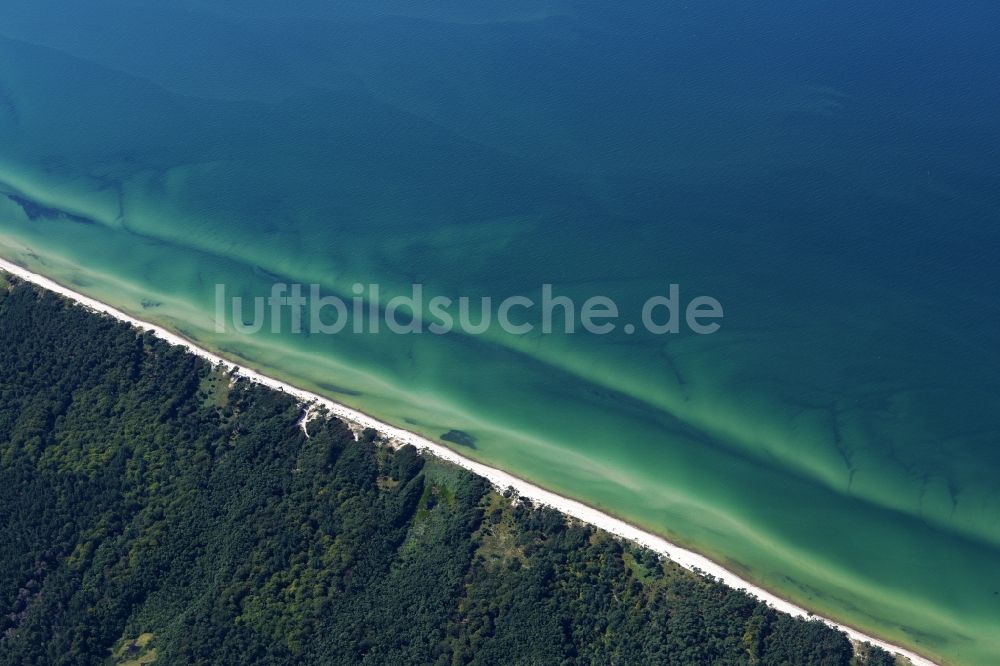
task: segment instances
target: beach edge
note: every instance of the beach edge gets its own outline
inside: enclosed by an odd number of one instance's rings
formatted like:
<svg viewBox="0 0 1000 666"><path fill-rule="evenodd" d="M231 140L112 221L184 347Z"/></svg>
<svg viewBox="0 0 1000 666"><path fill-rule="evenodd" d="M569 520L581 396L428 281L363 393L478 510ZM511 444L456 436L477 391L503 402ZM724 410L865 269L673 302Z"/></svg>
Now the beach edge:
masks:
<svg viewBox="0 0 1000 666"><path fill-rule="evenodd" d="M565 515L652 550L686 569L712 577L734 589L742 590L779 611L798 617L816 619L846 634L851 640L875 645L891 653L905 657L916 666L941 666L935 662L909 649L893 644L831 619L820 616L746 580L707 557L576 500L552 492L509 473L465 457L451 449L417 434L381 421L360 411L261 373L202 348L193 342L160 326L129 315L112 306L77 292L49 278L26 269L6 259L0 258L0 270L36 286L59 295L80 306L149 332L170 344L183 347L189 352L215 365L221 365L231 372L250 381L290 395L300 401L308 410L302 424L304 428L313 408L325 408L328 414L344 421L356 431L367 428L375 429L394 447L409 445L485 478L497 489L513 488L519 496L552 508Z"/></svg>

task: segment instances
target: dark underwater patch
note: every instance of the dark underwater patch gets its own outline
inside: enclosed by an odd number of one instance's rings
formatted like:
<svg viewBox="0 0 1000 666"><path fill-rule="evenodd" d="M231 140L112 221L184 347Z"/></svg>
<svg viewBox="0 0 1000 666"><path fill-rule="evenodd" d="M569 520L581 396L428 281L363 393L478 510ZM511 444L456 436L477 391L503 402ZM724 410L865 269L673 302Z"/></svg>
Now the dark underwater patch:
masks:
<svg viewBox="0 0 1000 666"><path fill-rule="evenodd" d="M460 430L455 430L453 429L441 435L441 439L464 447L475 449L476 447L476 438L468 433Z"/></svg>
<svg viewBox="0 0 1000 666"><path fill-rule="evenodd" d="M8 199L17 205L22 209L29 220L36 221L45 219L50 220L65 220L81 224L90 225L97 224L94 220L56 208L45 206L33 200L14 194L4 194Z"/></svg>

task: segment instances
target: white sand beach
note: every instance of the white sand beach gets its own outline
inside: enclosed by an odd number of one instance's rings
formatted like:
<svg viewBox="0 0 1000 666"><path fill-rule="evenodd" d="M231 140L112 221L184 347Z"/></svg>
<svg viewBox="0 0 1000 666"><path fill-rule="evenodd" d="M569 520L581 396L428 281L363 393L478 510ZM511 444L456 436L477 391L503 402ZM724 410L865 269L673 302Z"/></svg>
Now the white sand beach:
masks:
<svg viewBox="0 0 1000 666"><path fill-rule="evenodd" d="M0 258L0 269L19 278L61 295L89 309L149 331L169 343L182 346L213 364L222 364L238 375L271 388L285 392L302 401L306 410L302 425L308 435L308 420L316 416L317 408L323 407L332 415L347 422L356 431L372 427L396 447L408 444L466 469L485 478L499 489L514 488L519 495L537 504L547 505L567 515L628 540L650 548L686 568L708 574L734 588L742 589L779 610L797 616L815 617L844 632L853 640L877 645L890 652L903 655L917 666L934 666L934 662L913 652L865 634L848 626L817 616L751 583L707 558L579 502L540 488L513 475L469 459L442 445L410 432L382 422L363 413L226 360L161 327L139 320L103 303L90 298Z"/></svg>

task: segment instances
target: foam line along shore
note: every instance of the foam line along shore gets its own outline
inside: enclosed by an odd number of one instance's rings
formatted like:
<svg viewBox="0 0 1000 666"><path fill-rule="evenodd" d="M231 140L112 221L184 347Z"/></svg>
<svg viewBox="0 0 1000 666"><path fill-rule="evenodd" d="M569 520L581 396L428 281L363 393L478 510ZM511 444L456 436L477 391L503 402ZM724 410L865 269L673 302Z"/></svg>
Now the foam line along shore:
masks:
<svg viewBox="0 0 1000 666"><path fill-rule="evenodd" d="M935 662L913 652L829 619L820 617L746 580L706 557L575 500L557 494L523 480L512 474L464 457L453 450L419 435L378 420L362 412L235 363L215 354L164 328L141 320L6 260L0 258L0 270L62 296L93 311L107 315L153 334L171 344L182 346L192 353L215 365L223 365L238 376L290 395L301 401L307 409L303 427L316 408L324 408L329 415L344 420L356 430L371 428L377 431L394 446L411 445L481 476L499 489L513 488L522 497L557 510L566 515L653 550L687 569L710 575L734 588L742 589L780 611L801 617L815 617L844 632L853 640L871 643L891 652L903 655L916 666L934 666Z"/></svg>

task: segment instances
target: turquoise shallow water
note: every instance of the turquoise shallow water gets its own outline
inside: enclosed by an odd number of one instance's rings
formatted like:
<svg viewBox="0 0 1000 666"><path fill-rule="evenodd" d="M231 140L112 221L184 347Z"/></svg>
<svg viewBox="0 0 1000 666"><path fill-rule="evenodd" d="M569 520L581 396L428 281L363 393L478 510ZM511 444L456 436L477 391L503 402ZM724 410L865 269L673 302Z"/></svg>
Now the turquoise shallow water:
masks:
<svg viewBox="0 0 1000 666"><path fill-rule="evenodd" d="M0 18L0 254L237 359L434 438L459 430L463 452L615 513L698 549L801 604L952 663L989 664L1000 654L1000 383L997 156L998 58L988 27L994 10L950 10L912 3L834 9L809 2L750 9L722 2L699 7L637 3L625 10L583 2L448 2L303 3L294 11L272 2L92 3L7 1ZM644 299L678 283L685 298L707 293L724 304L726 316L716 335L507 335L494 328L482 335L219 335L212 326L215 284L243 296L266 295L274 280L321 284L326 292L349 297L353 283L380 283L384 300L420 281L430 294L538 297L543 282L569 296L609 295L633 322Z"/></svg>

